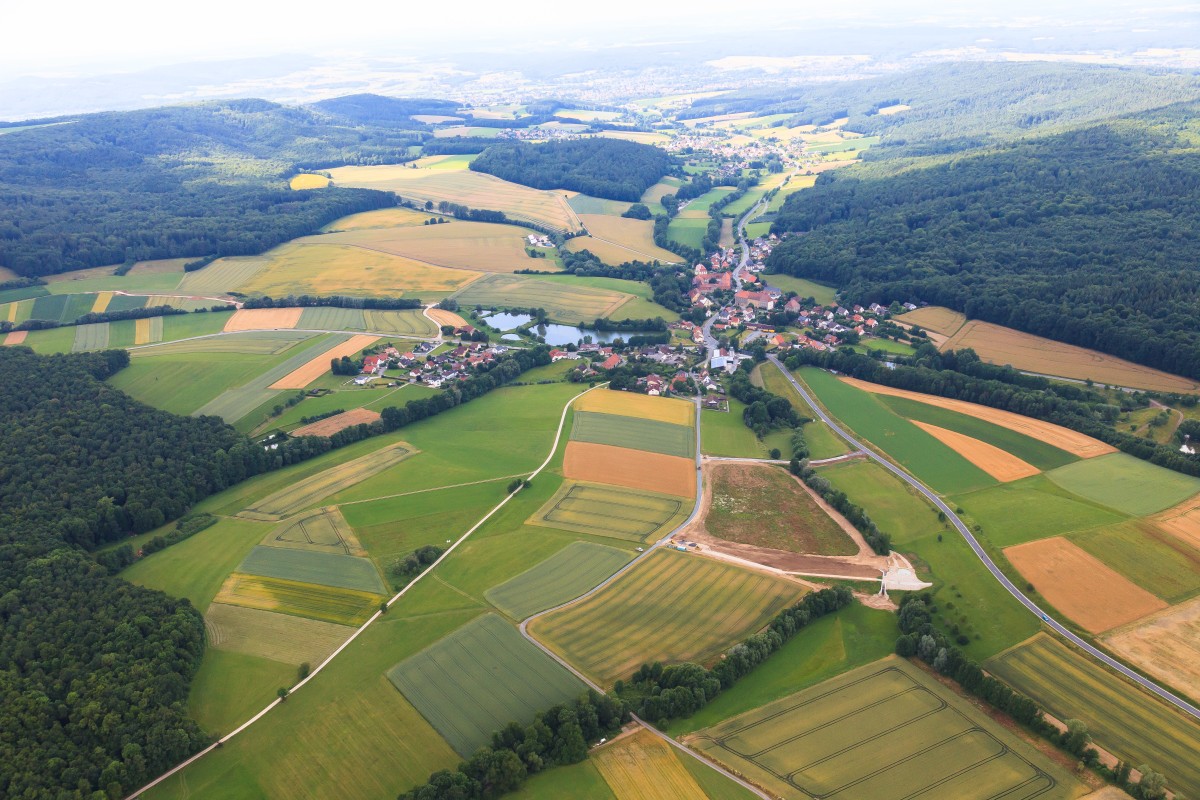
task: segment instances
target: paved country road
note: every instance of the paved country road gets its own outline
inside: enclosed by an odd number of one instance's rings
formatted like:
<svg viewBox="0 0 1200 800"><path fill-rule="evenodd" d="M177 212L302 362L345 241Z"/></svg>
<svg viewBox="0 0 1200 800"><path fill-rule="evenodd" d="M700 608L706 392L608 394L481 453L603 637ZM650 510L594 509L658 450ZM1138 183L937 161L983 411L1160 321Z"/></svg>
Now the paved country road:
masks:
<svg viewBox="0 0 1200 800"><path fill-rule="evenodd" d="M767 358L779 369L818 416L835 432L856 448L903 480L926 497L950 520L985 566L1010 594L1031 612L1037 615L1044 624L1096 659L1200 721L1200 709L1149 679L1139 674L1090 644L1053 619L1016 587L996 565L969 529L942 499L918 480L853 437L825 413L805 389L773 354Z"/></svg>

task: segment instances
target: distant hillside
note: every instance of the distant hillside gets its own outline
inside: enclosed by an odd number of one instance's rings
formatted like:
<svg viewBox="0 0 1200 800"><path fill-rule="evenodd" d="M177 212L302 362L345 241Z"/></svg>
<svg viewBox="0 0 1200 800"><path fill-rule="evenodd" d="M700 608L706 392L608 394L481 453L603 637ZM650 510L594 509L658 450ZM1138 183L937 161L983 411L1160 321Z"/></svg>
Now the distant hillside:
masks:
<svg viewBox="0 0 1200 800"><path fill-rule="evenodd" d="M453 101L425 98L394 98L371 94L358 94L324 100L311 104L311 108L355 123L377 125L388 123L410 123L413 115L429 115L452 116L457 114L459 104Z"/></svg>
<svg viewBox="0 0 1200 800"><path fill-rule="evenodd" d="M469 165L472 170L488 173L507 180L541 189L566 189L614 200L635 201L671 169L672 161L665 151L653 146L608 138L591 138L587 139L532 144L521 142L506 142L487 149Z"/></svg>
<svg viewBox="0 0 1200 800"><path fill-rule="evenodd" d="M1200 306L1200 203L1200 104L1182 104L1096 126L965 155L911 162L902 171L882 162L822 175L813 189L788 196L772 230L803 232L777 248L768 261L773 270L835 283L854 301L920 300L957 309L973 317L1098 350L1189 377L1200 377L1200 337L1195 310Z"/></svg>
<svg viewBox="0 0 1200 800"><path fill-rule="evenodd" d="M286 179L297 170L348 164L394 163L406 160L409 146L420 142L425 134L392 126L349 126L319 112L253 100L83 116L55 125L12 132L0 137L0 264L28 277L139 259L184 256L252 254L313 230L339 216L395 203L390 194L341 188L292 193Z"/></svg>
<svg viewBox="0 0 1200 800"><path fill-rule="evenodd" d="M827 124L835 119L849 117L848 129L885 138L864 157L869 160L893 156L945 153L1011 140L1018 137L1064 129L1200 98L1200 78L1193 73L1073 64L973 62L938 65L885 78L853 81L793 89L776 88L758 93L737 93L696 100L683 116L698 117L742 111L796 114L787 124ZM895 114L879 115L878 108L905 104L912 108Z"/></svg>

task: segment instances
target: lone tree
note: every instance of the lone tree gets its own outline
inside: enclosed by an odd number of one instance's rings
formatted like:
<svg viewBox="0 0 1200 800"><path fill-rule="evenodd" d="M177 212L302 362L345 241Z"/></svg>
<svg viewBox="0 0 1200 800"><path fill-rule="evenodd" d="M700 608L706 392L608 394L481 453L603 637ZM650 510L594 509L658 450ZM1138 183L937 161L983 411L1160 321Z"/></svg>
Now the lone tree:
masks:
<svg viewBox="0 0 1200 800"><path fill-rule="evenodd" d="M286 701L289 694L289 690L284 687L280 687L277 691L277 695L280 701Z"/></svg>

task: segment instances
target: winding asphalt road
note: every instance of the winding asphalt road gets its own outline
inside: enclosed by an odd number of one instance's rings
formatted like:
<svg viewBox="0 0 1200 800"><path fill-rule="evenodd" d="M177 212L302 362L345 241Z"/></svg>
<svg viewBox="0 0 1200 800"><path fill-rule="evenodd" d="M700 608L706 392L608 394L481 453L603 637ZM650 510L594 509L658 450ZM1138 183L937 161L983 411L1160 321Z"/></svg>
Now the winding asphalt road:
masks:
<svg viewBox="0 0 1200 800"><path fill-rule="evenodd" d="M736 233L742 247L739 262L733 273L734 291L740 291L742 286L741 272L748 265L749 257L749 245L745 238L745 225L768 203L764 198L743 215L738 222L736 228ZM702 324L702 332L707 350L710 357L717 350L717 339L711 335L711 329L718 316L714 313Z"/></svg>
<svg viewBox="0 0 1200 800"><path fill-rule="evenodd" d="M1149 679L1137 673L1090 644L1053 619L1016 587L997 566L968 528L955 513L941 498L915 478L850 435L823 411L809 394L773 354L767 358L780 370L817 416L846 441L917 490L934 504L950 520L985 566L1013 597L1030 611L1038 616L1043 623L1093 657L1196 719L1200 720L1200 709Z"/></svg>

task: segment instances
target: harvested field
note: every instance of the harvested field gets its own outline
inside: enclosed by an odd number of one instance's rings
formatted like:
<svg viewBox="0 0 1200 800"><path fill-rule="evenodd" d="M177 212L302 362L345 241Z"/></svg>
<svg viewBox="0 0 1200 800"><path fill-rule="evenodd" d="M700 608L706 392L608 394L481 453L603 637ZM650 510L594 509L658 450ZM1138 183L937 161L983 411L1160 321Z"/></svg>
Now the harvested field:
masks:
<svg viewBox="0 0 1200 800"><path fill-rule="evenodd" d="M97 293L96 298L90 310L94 313L99 313L107 311L113 297L113 292L109 291L102 291Z"/></svg>
<svg viewBox="0 0 1200 800"><path fill-rule="evenodd" d="M690 510L682 498L630 489L570 482L566 482L550 500L529 519L528 523L586 534L642 542L659 537L676 524L683 521Z"/></svg>
<svg viewBox="0 0 1200 800"><path fill-rule="evenodd" d="M692 427L621 415L576 410L570 435L572 441L589 442L689 458L695 457L695 433Z"/></svg>
<svg viewBox="0 0 1200 800"><path fill-rule="evenodd" d="M631 735L621 737L594 752L591 759L618 800L707 800L708 796L676 757L672 747L650 731L640 727Z"/></svg>
<svg viewBox="0 0 1200 800"><path fill-rule="evenodd" d="M292 581L315 584L378 594L382 594L387 590L373 563L369 559L331 552L319 552L312 549L265 547L260 545L253 548L236 570L240 573Z"/></svg>
<svg viewBox="0 0 1200 800"><path fill-rule="evenodd" d="M397 464L418 452L414 447L405 443L398 443L340 465L328 469L292 484L256 502L237 516L262 521L276 521L296 513L317 503L325 497L352 486Z"/></svg>
<svg viewBox="0 0 1200 800"><path fill-rule="evenodd" d="M912 419L913 423L946 445L1000 482L1009 482L1040 473L1038 469L1008 452L992 445L957 432Z"/></svg>
<svg viewBox="0 0 1200 800"><path fill-rule="evenodd" d="M379 333L421 337L434 337L438 332L432 322L422 314L421 309L395 310L368 310L363 312L367 330Z"/></svg>
<svg viewBox="0 0 1200 800"><path fill-rule="evenodd" d="M669 398L655 397L648 395L600 389L585 394L574 402L574 410L627 416L679 425L693 426L695 422L696 414L695 405L687 401Z"/></svg>
<svg viewBox="0 0 1200 800"><path fill-rule="evenodd" d="M486 591L485 598L512 619L522 620L533 614L576 598L600 583L628 562L632 555L627 551L588 542L575 542L517 576Z"/></svg>
<svg viewBox="0 0 1200 800"><path fill-rule="evenodd" d="M1200 696L1200 596L1180 605L1168 608L1131 625L1112 632L1103 637L1104 643L1115 652L1147 673L1192 697Z"/></svg>
<svg viewBox="0 0 1200 800"><path fill-rule="evenodd" d="M338 624L220 603L212 603L205 613L205 626L208 644L218 649L262 657L290 664L309 663L314 666L322 662L353 633L353 628Z"/></svg>
<svg viewBox="0 0 1200 800"><path fill-rule="evenodd" d="M290 188L293 190L304 190L319 189L328 187L330 183L330 179L320 175L308 173L302 173L294 176L290 181Z"/></svg>
<svg viewBox="0 0 1200 800"><path fill-rule="evenodd" d="M476 619L392 668L387 674L388 678L461 756L467 757L490 741L492 733L514 721L528 725L537 713L557 703L572 699L585 688L571 673L522 637L514 627L497 615L487 614Z"/></svg>
<svg viewBox="0 0 1200 800"><path fill-rule="evenodd" d="M563 467L563 475L572 480L621 486L632 489L692 498L696 496L696 466L691 459L586 442L571 441L567 444Z"/></svg>
<svg viewBox="0 0 1200 800"><path fill-rule="evenodd" d="M581 214L579 218L590 234L590 237L580 237L568 241L568 250L593 249L593 244L588 242L588 238L607 243L625 251L624 257L613 263L621 263L632 260L651 261L657 260L666 263L677 263L680 259L678 255L655 245L653 238L653 220L640 220L602 214Z"/></svg>
<svg viewBox="0 0 1200 800"><path fill-rule="evenodd" d="M1106 384L1153 390L1185 393L1200 391L1200 385L1194 380L1147 367L1106 354L977 320L968 321L955 328L951 320L962 315L947 309L926 308L898 317L901 322L913 322L949 337L938 344L941 350L973 349L985 361L1036 373L1079 380L1089 379ZM932 318L934 323L921 322L925 318Z"/></svg>
<svg viewBox="0 0 1200 800"><path fill-rule="evenodd" d="M527 230L513 225L453 220L447 224L364 229L325 234L296 240L296 245L348 245L371 251L379 251L424 263L454 269L490 272L510 272L535 266L539 269L553 269L546 261L534 263L525 250Z"/></svg>
<svg viewBox="0 0 1200 800"><path fill-rule="evenodd" d="M437 308L429 308L425 314L439 326L445 326L462 327L468 324L466 320L457 313L443 309Z"/></svg>
<svg viewBox="0 0 1200 800"><path fill-rule="evenodd" d="M12 331L6 334L4 342L4 346L9 346L18 345L24 343L29 331L25 330L18 331Z"/></svg>
<svg viewBox="0 0 1200 800"><path fill-rule="evenodd" d="M322 228L322 233L378 228L391 228L407 226L421 226L429 219L438 215L403 207L393 207L357 213L338 219Z"/></svg>
<svg viewBox="0 0 1200 800"><path fill-rule="evenodd" d="M1069 618L1091 633L1099 633L1130 622L1166 607L1166 603L1133 583L1075 544L1062 537L1052 537L1004 549L1004 554L1025 579L1052 605Z"/></svg>
<svg viewBox="0 0 1200 800"><path fill-rule="evenodd" d="M943 408L983 420L1028 436L1085 459L1116 452L1115 448L1105 443L1061 426L1006 411L968 402L897 389L844 376L843 381L853 386L872 393L906 398L939 408Z"/></svg>
<svg viewBox="0 0 1200 800"><path fill-rule="evenodd" d="M459 169L413 168L409 165L353 166L329 170L337 186L367 188L394 192L407 199L437 204L443 200L474 208L502 211L512 219L530 221L563 231L575 231L581 227L578 218L562 196L498 179L493 176L468 170L465 163Z"/></svg>
<svg viewBox="0 0 1200 800"><path fill-rule="evenodd" d="M319 355L269 386L270 389L302 389L329 371L331 360L355 354L377 341L379 337L371 335L356 335Z"/></svg>
<svg viewBox="0 0 1200 800"><path fill-rule="evenodd" d="M1087 789L1031 746L910 663L891 656L723 722L693 735L692 742L703 752L779 796L790 798L833 797L846 800L904 800L917 796L930 800L989 800L1002 797L1029 800L1070 800Z"/></svg>
<svg viewBox="0 0 1200 800"><path fill-rule="evenodd" d="M1085 530L1069 535L1070 540L1113 568L1132 582L1171 604L1190 599L1200 593L1200 552L1159 529L1149 520L1129 520L1119 524Z"/></svg>
<svg viewBox="0 0 1200 800"><path fill-rule="evenodd" d="M1154 518L1155 522L1158 527L1194 547L1200 550L1200 493L1175 507L1161 513Z"/></svg>
<svg viewBox="0 0 1200 800"><path fill-rule="evenodd" d="M303 309L299 308L271 308L267 309L239 309L232 314L222 329L227 332L294 328L299 320Z"/></svg>
<svg viewBox="0 0 1200 800"><path fill-rule="evenodd" d="M900 315L895 319L899 322L916 325L930 332L939 334L943 337L948 338L958 332L967 321L966 315L948 308L936 306L930 306Z"/></svg>
<svg viewBox="0 0 1200 800"><path fill-rule="evenodd" d="M454 294L454 298L464 307L482 306L486 308L501 307L544 308L552 320L570 324L610 316L635 296L619 292L575 285L567 285L519 275L491 274L471 283Z"/></svg>
<svg viewBox="0 0 1200 800"><path fill-rule="evenodd" d="M1006 683L1028 696L1060 720L1079 719L1086 724L1096 744L1133 765L1148 763L1167 777L1169 788L1194 797L1200 790L1200 761L1195 758L1200 749L1200 724L1087 656L1042 633L986 662L983 666Z"/></svg>
<svg viewBox="0 0 1200 800"><path fill-rule="evenodd" d="M1098 503L1134 516L1150 515L1176 505L1200 492L1200 479L1166 469L1124 453L1113 453L1102 458L1080 461L1046 473L1052 481L1068 491Z"/></svg>
<svg viewBox="0 0 1200 800"><path fill-rule="evenodd" d="M367 620L378 608L382 595L327 586L260 576L247 575L234 572L222 585L213 602L282 613L345 625L358 626Z"/></svg>
<svg viewBox="0 0 1200 800"><path fill-rule="evenodd" d="M317 512L284 522L272 530L261 542L262 546L309 550L315 552L335 553L353 556L366 556L365 551L337 507L328 507Z"/></svg>
<svg viewBox="0 0 1200 800"><path fill-rule="evenodd" d="M264 256L245 256L221 258L198 270L186 273L179 284L178 291L188 293L213 293L226 292L239 289L269 262Z"/></svg>
<svg viewBox="0 0 1200 800"><path fill-rule="evenodd" d="M804 593L802 587L789 581L669 550L656 550L637 566L586 600L532 621L527 630L601 685L609 686L617 679L626 678L644 662L658 660L670 663L687 661L708 662L736 641L764 626L777 612Z"/></svg>
<svg viewBox="0 0 1200 800"><path fill-rule="evenodd" d="M347 428L362 424L370 424L381 419L380 413L369 409L356 408L289 431L291 436L320 436L327 437Z"/></svg>
<svg viewBox="0 0 1200 800"><path fill-rule="evenodd" d="M794 477L778 467L750 464L711 462L712 500L703 522L707 532L718 539L791 552L825 555L856 555L859 547Z"/></svg>
<svg viewBox="0 0 1200 800"><path fill-rule="evenodd" d="M81 352L105 349L108 345L110 328L107 322L76 325L72 352Z"/></svg>
<svg viewBox="0 0 1200 800"><path fill-rule="evenodd" d="M161 342L163 337L163 317L153 317L134 320L135 332L134 345L140 345Z"/></svg>
<svg viewBox="0 0 1200 800"><path fill-rule="evenodd" d="M330 237L343 234L332 234L328 236L310 237L281 245L262 257L263 266L238 289L245 292L258 292L272 296L290 294L330 294L406 296L444 295L459 289L479 277L479 273L449 269L375 249L339 243ZM377 231L367 230L345 235L362 236ZM443 229L454 226L435 226ZM421 226L426 231L434 228Z"/></svg>

